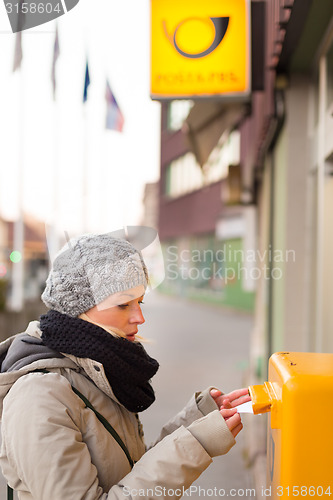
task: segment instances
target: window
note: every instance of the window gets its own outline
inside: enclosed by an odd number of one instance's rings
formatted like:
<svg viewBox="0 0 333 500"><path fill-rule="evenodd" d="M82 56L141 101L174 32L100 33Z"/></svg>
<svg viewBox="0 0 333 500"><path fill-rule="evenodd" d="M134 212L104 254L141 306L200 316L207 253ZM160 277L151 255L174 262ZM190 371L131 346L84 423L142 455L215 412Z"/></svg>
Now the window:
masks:
<svg viewBox="0 0 333 500"><path fill-rule="evenodd" d="M175 131L181 129L181 128L189 113L194 104L192 100L175 100L171 101L168 107L168 129Z"/></svg>
<svg viewBox="0 0 333 500"><path fill-rule="evenodd" d="M197 162L193 153L189 152L171 162L166 168L165 181L165 194L171 197L177 197L201 188L205 185L213 183L227 177L230 165L238 165L240 160L240 135L239 131L233 131L231 134L223 135L209 157L202 169Z"/></svg>
<svg viewBox="0 0 333 500"><path fill-rule="evenodd" d="M217 145L213 150L209 157L207 162L204 167L206 182L210 183L215 182L228 176L229 165L238 165L240 162L240 132L236 130L227 135L222 135Z"/></svg>
<svg viewBox="0 0 333 500"><path fill-rule="evenodd" d="M195 159L194 155L191 153L187 153L171 162L166 169L166 186L165 193L171 197L177 197L189 192L190 192L203 186L203 178L202 171Z"/></svg>

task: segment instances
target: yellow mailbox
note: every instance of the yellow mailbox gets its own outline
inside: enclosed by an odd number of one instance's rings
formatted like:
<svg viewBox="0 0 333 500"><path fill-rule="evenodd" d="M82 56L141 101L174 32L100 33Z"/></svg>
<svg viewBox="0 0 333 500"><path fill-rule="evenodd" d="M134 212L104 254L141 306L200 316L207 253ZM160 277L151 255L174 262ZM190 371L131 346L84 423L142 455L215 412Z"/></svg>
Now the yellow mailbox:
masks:
<svg viewBox="0 0 333 500"><path fill-rule="evenodd" d="M269 381L262 385L254 385L249 388L254 414L269 412L267 442L267 483L264 495L273 498L307 497L327 499L333 494L333 354L282 352L271 355L269 363Z"/></svg>

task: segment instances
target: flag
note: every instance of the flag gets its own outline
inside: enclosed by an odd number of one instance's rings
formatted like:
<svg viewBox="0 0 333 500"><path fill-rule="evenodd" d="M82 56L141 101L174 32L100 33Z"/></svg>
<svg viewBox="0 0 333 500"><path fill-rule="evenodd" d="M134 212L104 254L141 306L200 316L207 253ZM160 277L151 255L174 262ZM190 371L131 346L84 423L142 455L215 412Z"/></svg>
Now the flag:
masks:
<svg viewBox="0 0 333 500"><path fill-rule="evenodd" d="M52 84L53 92L53 98L55 101L56 91L56 65L60 52L59 42L58 33L58 28L56 27L55 37L54 44L53 57L51 75Z"/></svg>
<svg viewBox="0 0 333 500"><path fill-rule="evenodd" d="M86 61L85 79L84 84L83 98L83 102L84 104L87 100L88 96L88 88L90 84L90 77L89 72L88 61Z"/></svg>
<svg viewBox="0 0 333 500"><path fill-rule="evenodd" d="M108 80L106 80L106 84L105 97L107 103L106 124L106 129L119 131L120 132L122 131L124 123L124 119L123 115L113 94L110 87Z"/></svg>

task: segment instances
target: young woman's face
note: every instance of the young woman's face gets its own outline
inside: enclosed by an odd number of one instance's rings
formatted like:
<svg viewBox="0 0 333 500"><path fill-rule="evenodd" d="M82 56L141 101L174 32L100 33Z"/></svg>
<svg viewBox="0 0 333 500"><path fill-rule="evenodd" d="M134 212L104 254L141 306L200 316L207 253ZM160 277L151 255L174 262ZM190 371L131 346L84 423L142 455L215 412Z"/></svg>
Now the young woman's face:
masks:
<svg viewBox="0 0 333 500"><path fill-rule="evenodd" d="M98 323L111 328L113 327L121 330L129 341L134 341L136 333L138 333L138 326L144 323L145 320L141 310L141 306L145 290L143 286L139 286L123 292L118 292L109 297L101 303L86 312L87 316L94 322Z"/></svg>

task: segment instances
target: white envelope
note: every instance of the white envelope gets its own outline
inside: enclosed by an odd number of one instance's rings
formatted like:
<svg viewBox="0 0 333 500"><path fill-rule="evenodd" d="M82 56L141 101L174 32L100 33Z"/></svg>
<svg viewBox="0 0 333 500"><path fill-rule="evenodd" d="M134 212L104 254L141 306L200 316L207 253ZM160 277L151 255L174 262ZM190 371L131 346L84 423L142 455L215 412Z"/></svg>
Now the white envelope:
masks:
<svg viewBox="0 0 333 500"><path fill-rule="evenodd" d="M253 415L253 411L252 402L250 401L245 403L244 403L236 407L239 414L240 413L252 413Z"/></svg>

